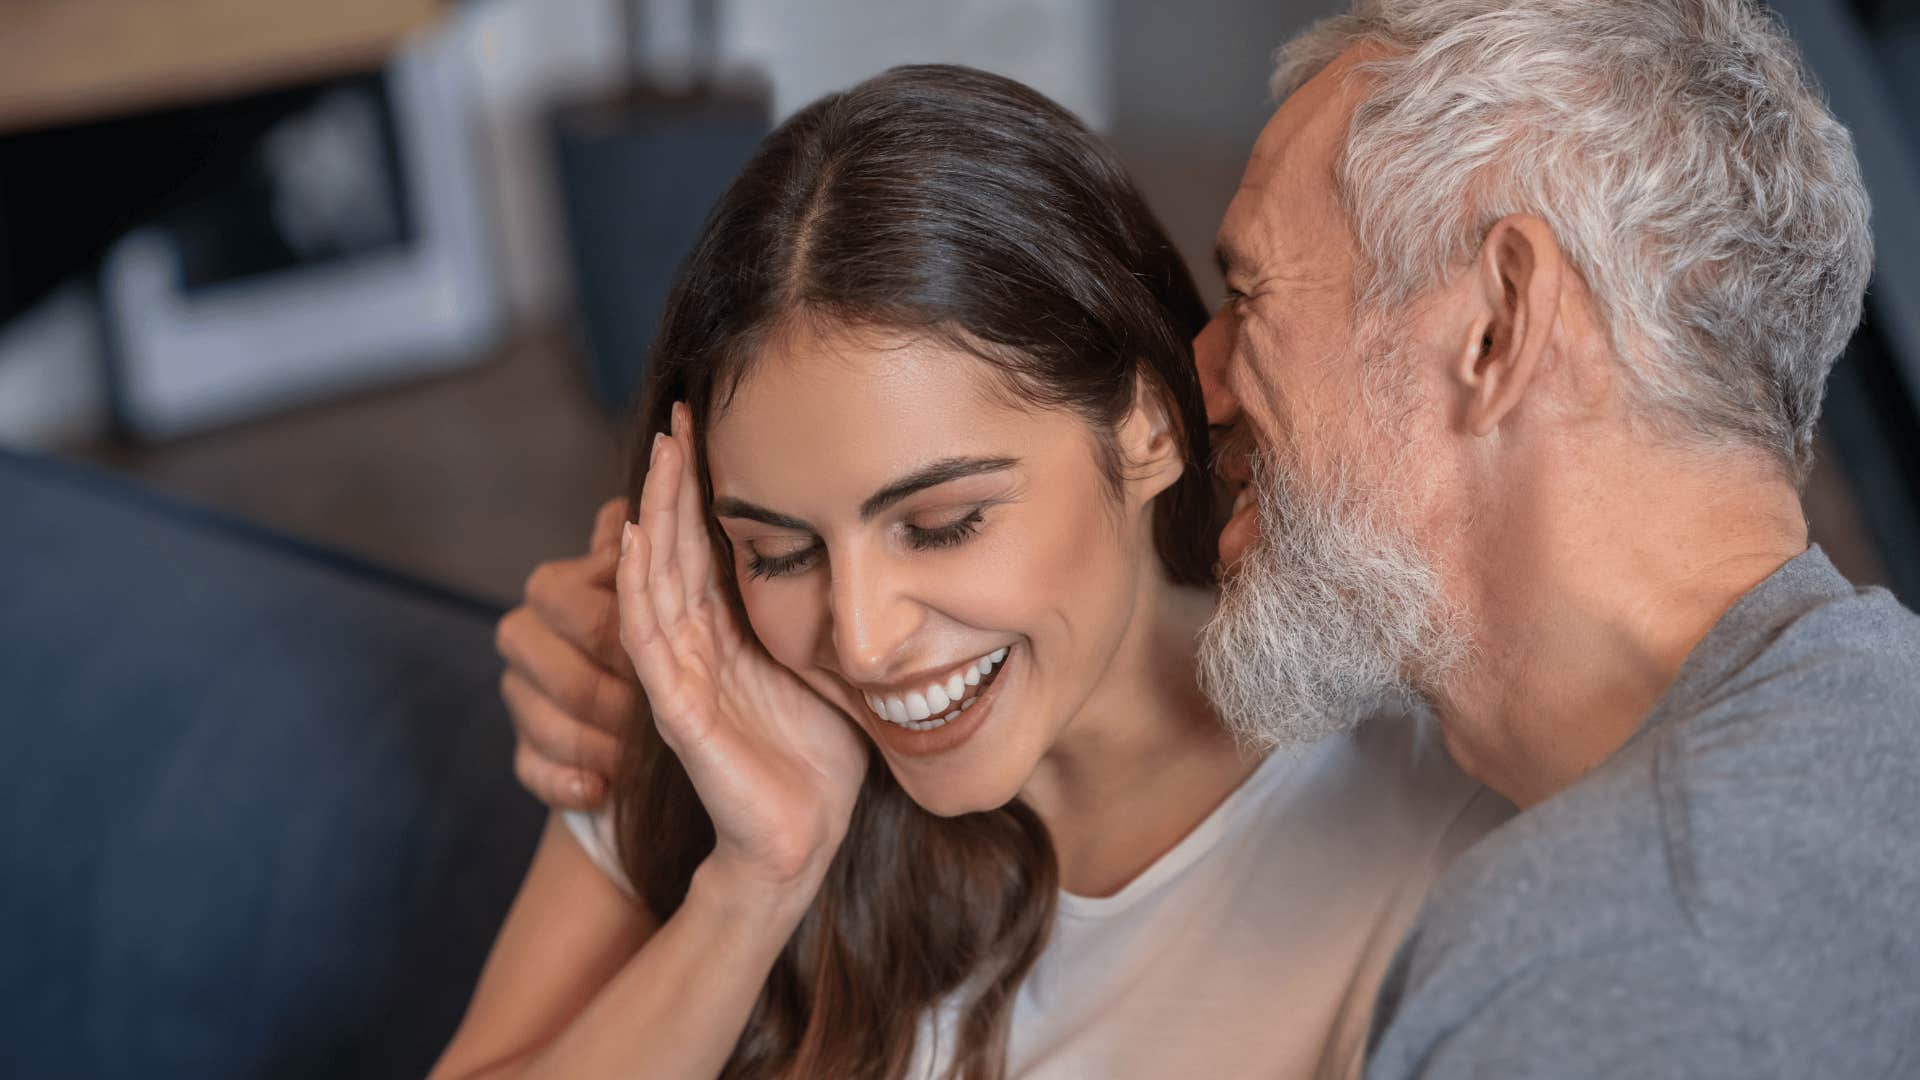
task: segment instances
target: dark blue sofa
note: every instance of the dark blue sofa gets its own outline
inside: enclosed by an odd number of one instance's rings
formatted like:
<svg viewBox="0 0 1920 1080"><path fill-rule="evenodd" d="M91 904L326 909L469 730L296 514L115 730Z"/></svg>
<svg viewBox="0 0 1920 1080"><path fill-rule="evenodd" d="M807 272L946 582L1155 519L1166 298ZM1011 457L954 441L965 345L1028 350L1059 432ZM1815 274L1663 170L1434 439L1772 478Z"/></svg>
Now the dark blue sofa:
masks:
<svg viewBox="0 0 1920 1080"><path fill-rule="evenodd" d="M481 603L243 524L171 503L86 468L0 452L0 921L0 1075L26 1077L419 1077L450 1034L537 837L543 813L511 780L511 735L499 701L491 632L499 612Z"/></svg>

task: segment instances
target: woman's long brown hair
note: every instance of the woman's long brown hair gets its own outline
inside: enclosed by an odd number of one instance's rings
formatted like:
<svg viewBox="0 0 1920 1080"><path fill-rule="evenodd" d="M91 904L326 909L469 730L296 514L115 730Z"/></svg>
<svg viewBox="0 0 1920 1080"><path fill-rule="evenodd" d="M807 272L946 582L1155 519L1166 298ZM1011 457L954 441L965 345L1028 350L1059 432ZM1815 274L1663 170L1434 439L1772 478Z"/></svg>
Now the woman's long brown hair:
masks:
<svg viewBox="0 0 1920 1080"><path fill-rule="evenodd" d="M775 334L796 317L922 333L964 347L992 366L1011 390L1038 406L1074 410L1097 433L1113 433L1142 382L1159 395L1184 436L1187 474L1153 506L1155 544L1170 579L1188 585L1209 582L1214 549L1205 419L1189 344L1207 316L1187 269L1110 151L1063 109L1023 85L972 69L926 66L898 68L809 106L775 130L714 208L662 314L634 433L636 450L667 428L671 403L685 400L702 432ZM845 839L812 906L775 964L723 1075L735 1078L901 1078L912 1060L920 1019L950 996L959 1002L952 1080L1001 1078L1014 995L1045 944L1057 892L1057 865L1044 824L1018 800L997 810L944 819L917 807L874 753ZM664 921L684 900L693 872L713 848L713 827L680 763L644 716L635 725L614 790L622 862L652 912ZM731 579L733 561L725 537L709 519L718 564ZM629 496L637 503L646 454L633 454ZM694 447L704 490L712 498L703 448ZM1124 466L1109 454L1110 477Z"/></svg>

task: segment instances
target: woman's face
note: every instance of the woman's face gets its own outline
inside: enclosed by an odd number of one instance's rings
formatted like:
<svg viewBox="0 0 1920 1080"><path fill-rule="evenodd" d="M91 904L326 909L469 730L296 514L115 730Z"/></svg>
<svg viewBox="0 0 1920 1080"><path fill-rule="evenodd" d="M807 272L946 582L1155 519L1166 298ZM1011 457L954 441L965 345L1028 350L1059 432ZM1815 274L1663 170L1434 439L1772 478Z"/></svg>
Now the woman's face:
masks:
<svg viewBox="0 0 1920 1080"><path fill-rule="evenodd" d="M1146 525L1149 501L1171 480L1131 480L1118 500L1101 466L1095 433L1074 414L1016 407L984 361L948 346L872 331L818 331L799 327L770 346L705 433L717 516L732 544L738 580L752 628L773 657L850 715L872 737L903 787L922 807L946 815L996 808L1016 796L1050 748L1099 691L1157 565Z"/></svg>

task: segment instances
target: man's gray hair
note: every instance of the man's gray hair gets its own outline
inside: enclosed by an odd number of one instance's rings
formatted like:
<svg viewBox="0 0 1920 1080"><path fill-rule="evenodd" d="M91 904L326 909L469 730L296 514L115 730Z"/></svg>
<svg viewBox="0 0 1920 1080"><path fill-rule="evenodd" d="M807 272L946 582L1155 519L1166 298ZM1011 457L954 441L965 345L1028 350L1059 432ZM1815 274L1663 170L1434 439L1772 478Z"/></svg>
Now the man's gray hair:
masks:
<svg viewBox="0 0 1920 1080"><path fill-rule="evenodd" d="M1641 418L1663 434L1724 439L1729 433L1778 457L1796 481L1804 479L1827 374L1859 320L1872 259L1868 201L1848 130L1832 115L1781 24L1752 0L1354 0L1351 11L1319 22L1280 50L1272 86L1277 97L1290 93L1354 45L1374 45L1377 57L1353 69L1366 83L1334 175L1358 249L1357 300L1361 313L1396 312L1476 251L1493 223L1511 213L1535 213L1548 223L1594 297Z"/></svg>

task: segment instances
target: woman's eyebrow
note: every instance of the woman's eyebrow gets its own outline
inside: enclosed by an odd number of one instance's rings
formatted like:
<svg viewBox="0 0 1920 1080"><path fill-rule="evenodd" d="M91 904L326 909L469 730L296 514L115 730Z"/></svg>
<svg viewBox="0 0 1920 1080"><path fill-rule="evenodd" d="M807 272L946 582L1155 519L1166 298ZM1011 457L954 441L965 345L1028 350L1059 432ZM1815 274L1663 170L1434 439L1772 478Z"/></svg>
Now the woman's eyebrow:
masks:
<svg viewBox="0 0 1920 1080"><path fill-rule="evenodd" d="M811 533L815 531L811 524L801 519L774 511L742 499L730 497L717 497L713 506L713 513L718 518L747 519L778 528Z"/></svg>
<svg viewBox="0 0 1920 1080"><path fill-rule="evenodd" d="M922 490L960 478L1015 468L1019 463L1018 459L1003 457L957 457L939 460L887 485L864 501L860 509L860 516L863 521L868 520L900 501Z"/></svg>

